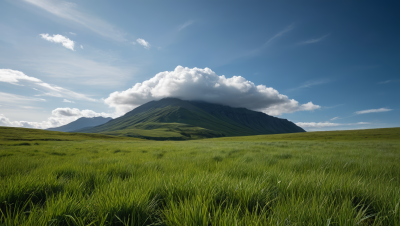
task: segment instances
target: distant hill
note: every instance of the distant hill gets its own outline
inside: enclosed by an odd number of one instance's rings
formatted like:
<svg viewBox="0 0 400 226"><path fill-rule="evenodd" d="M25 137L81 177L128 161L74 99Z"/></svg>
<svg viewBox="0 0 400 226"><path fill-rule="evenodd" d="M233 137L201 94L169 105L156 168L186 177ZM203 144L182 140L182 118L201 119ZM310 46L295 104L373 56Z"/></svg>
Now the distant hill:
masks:
<svg viewBox="0 0 400 226"><path fill-rule="evenodd" d="M89 128L100 125L106 123L113 119L110 117L107 118L103 117L96 117L90 118L82 117L78 119L77 120L63 126L52 128L47 129L47 130L54 131L67 132L71 132L85 128Z"/></svg>
<svg viewBox="0 0 400 226"><path fill-rule="evenodd" d="M227 106L198 101L185 101L175 98L165 98L158 101L152 101L142 105L125 114L124 116L111 120L105 124L90 128L85 128L78 131L88 133L99 133L111 135L118 135L160 140L181 140L197 138L254 135L305 132L304 130L288 120L270 116L264 113L254 111L243 108L234 108Z"/></svg>

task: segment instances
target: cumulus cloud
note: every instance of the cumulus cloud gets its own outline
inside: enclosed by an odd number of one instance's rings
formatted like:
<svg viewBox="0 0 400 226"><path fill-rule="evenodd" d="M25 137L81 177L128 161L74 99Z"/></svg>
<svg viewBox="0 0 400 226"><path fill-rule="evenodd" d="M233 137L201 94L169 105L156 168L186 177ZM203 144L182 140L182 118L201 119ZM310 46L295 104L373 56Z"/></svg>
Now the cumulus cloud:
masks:
<svg viewBox="0 0 400 226"><path fill-rule="evenodd" d="M160 72L152 78L141 83L137 83L131 88L124 91L111 93L108 98L105 99L105 103L112 107L116 108L117 112L122 114L140 105L152 100L156 100L168 97L174 97L186 100L199 100L236 107L243 107L264 112L271 115L280 115L283 113L291 113L297 111L312 111L321 107L310 102L305 104L301 104L297 101L279 93L278 91L270 87L263 85L257 85L241 76L234 76L228 79L224 75L219 76L209 68L200 69L200 68L186 68L179 66L173 71Z"/></svg>
<svg viewBox="0 0 400 226"><path fill-rule="evenodd" d="M365 122L351 123L347 123L345 124L341 123L323 122L299 122L295 124L301 127L308 128L316 128L331 127L342 126L359 125L366 125L371 123Z"/></svg>
<svg viewBox="0 0 400 226"><path fill-rule="evenodd" d="M61 43L64 47L69 49L74 50L74 45L75 45L74 41L73 41L66 37L58 34L57 35L49 36L49 34L40 34L42 38L48 41L56 43Z"/></svg>
<svg viewBox="0 0 400 226"><path fill-rule="evenodd" d="M22 85L21 82L29 82L30 85L36 86L35 90L44 92L36 96L42 96L65 97L69 97L69 98L85 100L90 101L96 101L95 99L85 96L87 95L82 94L54 85L49 84L44 82L39 79L25 75L23 72L15 70L7 69L0 69L0 82L5 82L10 83L16 85Z"/></svg>
<svg viewBox="0 0 400 226"><path fill-rule="evenodd" d="M373 109L358 111L354 113L357 114L361 114L374 113L385 112L393 110L391 109L384 108L380 108L378 109Z"/></svg>
<svg viewBox="0 0 400 226"><path fill-rule="evenodd" d="M0 114L0 126L17 127L44 129L62 126L76 120L81 117L89 117L89 118L101 116L104 117L115 117L115 114L102 113L98 113L91 110L80 110L76 108L58 108L52 111L52 115L45 121L39 122L17 121L13 121L8 118L2 114Z"/></svg>
<svg viewBox="0 0 400 226"><path fill-rule="evenodd" d="M136 42L143 46L147 49L150 49L151 45L150 46L149 42L148 42L143 39L139 38L135 41L138 41Z"/></svg>

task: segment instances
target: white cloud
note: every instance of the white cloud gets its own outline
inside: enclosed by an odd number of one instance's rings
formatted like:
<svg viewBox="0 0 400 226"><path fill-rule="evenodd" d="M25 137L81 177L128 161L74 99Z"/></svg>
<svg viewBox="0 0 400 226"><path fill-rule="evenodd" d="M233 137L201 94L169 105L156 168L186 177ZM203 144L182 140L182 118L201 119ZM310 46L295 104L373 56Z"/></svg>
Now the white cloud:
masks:
<svg viewBox="0 0 400 226"><path fill-rule="evenodd" d="M84 49L83 45L80 45L80 48L83 49Z"/></svg>
<svg viewBox="0 0 400 226"><path fill-rule="evenodd" d="M384 108L380 108L378 109L373 109L358 111L354 113L357 114L361 114L374 113L385 112L393 110L391 109Z"/></svg>
<svg viewBox="0 0 400 226"><path fill-rule="evenodd" d="M333 121L341 118L338 117L335 117L331 119L329 120L331 121Z"/></svg>
<svg viewBox="0 0 400 226"><path fill-rule="evenodd" d="M295 124L301 127L308 128L315 128L332 127L342 126L359 125L366 125L371 123L366 122L350 123L344 124L340 123L324 122L299 122Z"/></svg>
<svg viewBox="0 0 400 226"><path fill-rule="evenodd" d="M316 39L312 39L299 43L300 44L310 44L318 42L322 40L331 34L326 34L328 35L325 35L321 37Z"/></svg>
<svg viewBox="0 0 400 226"><path fill-rule="evenodd" d="M44 82L39 79L25 75L24 73L16 70L6 69L0 69L0 82L5 82L10 83L16 85L20 85L20 82L24 81L25 82L29 82L30 85L36 86L35 90L39 90L43 92L43 93L36 96L44 96L65 97L69 97L69 98L85 100L90 101L96 101L95 99L87 97L86 95L74 92L70 90L54 85L49 84Z"/></svg>
<svg viewBox="0 0 400 226"><path fill-rule="evenodd" d="M105 103L112 107L116 108L118 114L122 114L140 105L152 100L156 100L168 97L174 97L186 100L199 100L236 107L243 107L264 112L271 115L280 115L283 113L291 113L297 111L312 111L321 107L310 102L300 105L298 101L291 99L272 88L264 85L257 85L241 76L234 76L230 78L223 76L219 76L209 68L200 69L200 68L186 68L179 66L173 71L160 72L152 78L141 83L137 83L131 88L124 91L111 93L108 98L105 99Z"/></svg>
<svg viewBox="0 0 400 226"><path fill-rule="evenodd" d="M125 41L124 34L117 29L112 25L98 18L81 12L78 8L77 4L65 1L59 0L25 0L25 1L45 10L50 13L57 16L80 24L101 35L106 37L111 38L117 41Z"/></svg>
<svg viewBox="0 0 400 226"><path fill-rule="evenodd" d="M88 118L101 116L106 117L110 117L113 115L106 113L97 113L91 110L80 110L76 108L56 108L56 109L52 111L52 116L57 117L90 117Z"/></svg>
<svg viewBox="0 0 400 226"><path fill-rule="evenodd" d="M191 20L190 20L188 21L187 21L183 24L180 26L179 26L178 30L180 31L185 28L189 26L195 22Z"/></svg>
<svg viewBox="0 0 400 226"><path fill-rule="evenodd" d="M74 35L75 35L77 34L73 32L69 32L69 34Z"/></svg>
<svg viewBox="0 0 400 226"><path fill-rule="evenodd" d="M40 34L42 38L48 41L57 43L61 43L64 47L69 49L74 50L74 41L73 41L66 37L58 34L57 35L49 36L49 34Z"/></svg>
<svg viewBox="0 0 400 226"><path fill-rule="evenodd" d="M71 100L64 99L63 102L70 103L76 103L73 101L69 101Z"/></svg>
<svg viewBox="0 0 400 226"><path fill-rule="evenodd" d="M58 108L52 111L52 116L45 121L39 122L17 121L13 121L6 117L2 114L0 114L0 126L18 127L33 128L44 129L62 126L76 120L81 117L89 117L89 118L101 116L104 117L115 117L115 115L106 113L97 113L91 110L80 110L76 108Z"/></svg>
<svg viewBox="0 0 400 226"><path fill-rule="evenodd" d="M138 41L136 42L143 46L147 49L149 49L151 46L148 42L143 39L139 38L135 41Z"/></svg>
<svg viewBox="0 0 400 226"><path fill-rule="evenodd" d="M22 80L33 82L41 82L41 80L33 77L28 76L23 73L22 72L9 69L0 69L0 82L5 82L13 84L17 84Z"/></svg>

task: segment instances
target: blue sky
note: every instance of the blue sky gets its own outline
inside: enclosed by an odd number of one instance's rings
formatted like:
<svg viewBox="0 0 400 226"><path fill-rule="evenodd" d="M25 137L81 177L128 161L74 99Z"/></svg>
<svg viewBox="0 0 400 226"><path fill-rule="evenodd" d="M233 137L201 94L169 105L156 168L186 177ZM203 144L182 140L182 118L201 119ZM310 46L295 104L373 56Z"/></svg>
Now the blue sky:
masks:
<svg viewBox="0 0 400 226"><path fill-rule="evenodd" d="M148 101L170 96L186 99L196 99L225 104L235 107L244 107L291 120L309 131L396 127L400 126L399 114L400 80L400 3L395 1L382 3L370 1L335 1L331 2L313 1L117 1L91 0L84 1L38 0L10 0L0 2L0 125L42 128L59 126L81 117L107 116L116 117Z"/></svg>

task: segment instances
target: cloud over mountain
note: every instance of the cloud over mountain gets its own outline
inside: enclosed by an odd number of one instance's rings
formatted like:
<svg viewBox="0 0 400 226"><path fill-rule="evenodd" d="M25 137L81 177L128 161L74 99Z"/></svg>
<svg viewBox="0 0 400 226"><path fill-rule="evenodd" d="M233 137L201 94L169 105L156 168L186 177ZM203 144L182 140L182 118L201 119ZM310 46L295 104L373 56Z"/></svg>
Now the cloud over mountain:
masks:
<svg viewBox="0 0 400 226"><path fill-rule="evenodd" d="M283 113L291 113L297 111L310 111L321 108L319 105L315 105L311 102L304 104L299 104L299 102L293 99L289 99L286 95L281 94L276 90L270 87L263 85L257 85L241 76L234 76L228 79L224 75L219 76L209 68L190 68L179 66L173 71L167 71L158 73L152 78L141 83L137 83L131 88L124 91L111 93L108 98L105 99L105 103L112 107L116 108L117 112L122 114L140 105L152 100L156 100L168 97L174 97L186 100L198 100L235 107L241 107L264 112L271 115L280 115Z"/></svg>

